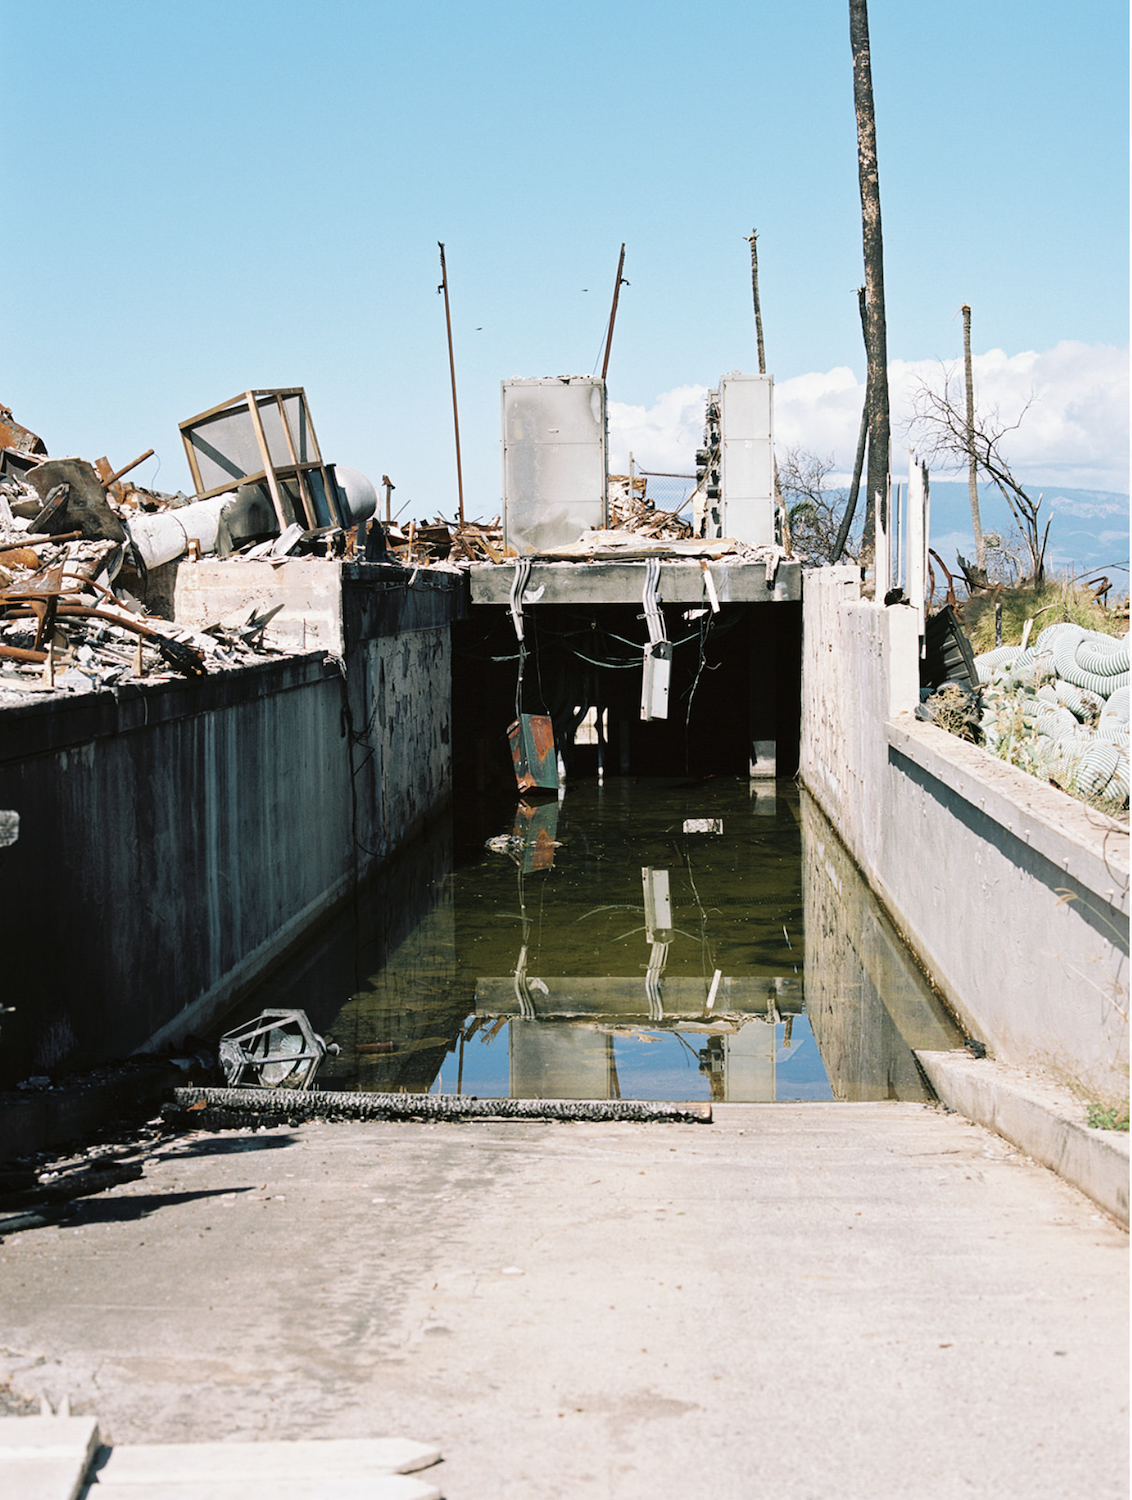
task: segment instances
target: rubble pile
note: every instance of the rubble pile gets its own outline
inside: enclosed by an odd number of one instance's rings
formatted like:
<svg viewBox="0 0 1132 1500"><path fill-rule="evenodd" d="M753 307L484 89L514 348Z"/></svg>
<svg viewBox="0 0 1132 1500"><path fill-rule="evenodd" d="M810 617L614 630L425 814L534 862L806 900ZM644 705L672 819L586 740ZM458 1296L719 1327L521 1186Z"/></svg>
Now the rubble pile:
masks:
<svg viewBox="0 0 1132 1500"><path fill-rule="evenodd" d="M6 407L0 410L0 573L0 701L10 704L31 692L85 693L129 679L192 678L282 653L263 639L265 621L252 614L234 627L217 625L201 632L180 627L145 606L136 595L145 593L147 570L129 531L138 516L171 513L191 504L184 495L164 495L126 483L101 459L97 467L80 458L50 459L41 440L14 422Z"/></svg>
<svg viewBox="0 0 1132 1500"><path fill-rule="evenodd" d="M676 511L658 511L653 500L646 497L647 479L634 477L631 482L627 476L610 476L608 495L609 517L608 528L613 531L632 532L648 538L681 540L693 537L693 528L690 521L682 519L680 512L689 510L689 503L684 501Z"/></svg>
<svg viewBox="0 0 1132 1500"><path fill-rule="evenodd" d="M384 523L385 544L390 561L416 567L441 566L448 570L460 571L474 563L498 563L516 556L514 549L504 546L501 518L497 515L490 521L449 521L438 515L430 525L411 522L404 529L393 522Z"/></svg>
<svg viewBox="0 0 1132 1500"><path fill-rule="evenodd" d="M410 523L404 528L391 521L384 524L385 542L389 560L413 567L431 567L458 572L473 564L512 562L517 556L515 548L505 544L500 515L489 521L450 521L438 515L431 524ZM676 511L660 511L644 494L645 479L633 480L634 493L629 499L627 482L619 485L617 476L610 476L608 529L596 535L629 535L649 541L684 541L693 537L692 525Z"/></svg>

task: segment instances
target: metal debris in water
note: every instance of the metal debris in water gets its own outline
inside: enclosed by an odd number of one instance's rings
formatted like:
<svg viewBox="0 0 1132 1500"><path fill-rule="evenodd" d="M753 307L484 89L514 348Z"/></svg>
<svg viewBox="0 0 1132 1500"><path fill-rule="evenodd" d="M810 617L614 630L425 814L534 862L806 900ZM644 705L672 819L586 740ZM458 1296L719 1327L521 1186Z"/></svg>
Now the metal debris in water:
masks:
<svg viewBox="0 0 1132 1500"><path fill-rule="evenodd" d="M337 1054L337 1045L326 1041L314 1032L304 1010L275 1010L263 1011L256 1020L226 1033L219 1043L219 1059L230 1087L250 1084L265 1088L310 1089L319 1067L328 1053Z"/></svg>

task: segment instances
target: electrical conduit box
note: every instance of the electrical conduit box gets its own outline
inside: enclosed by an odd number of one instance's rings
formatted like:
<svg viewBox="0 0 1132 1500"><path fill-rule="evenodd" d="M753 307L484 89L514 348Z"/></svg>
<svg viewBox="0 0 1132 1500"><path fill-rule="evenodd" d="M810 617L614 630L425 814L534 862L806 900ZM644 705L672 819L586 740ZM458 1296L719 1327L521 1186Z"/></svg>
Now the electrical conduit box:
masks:
<svg viewBox="0 0 1132 1500"><path fill-rule="evenodd" d="M502 382L503 469L503 542L521 556L544 552L577 541L587 529L605 529L607 516L607 446L605 381L593 376L512 379Z"/></svg>

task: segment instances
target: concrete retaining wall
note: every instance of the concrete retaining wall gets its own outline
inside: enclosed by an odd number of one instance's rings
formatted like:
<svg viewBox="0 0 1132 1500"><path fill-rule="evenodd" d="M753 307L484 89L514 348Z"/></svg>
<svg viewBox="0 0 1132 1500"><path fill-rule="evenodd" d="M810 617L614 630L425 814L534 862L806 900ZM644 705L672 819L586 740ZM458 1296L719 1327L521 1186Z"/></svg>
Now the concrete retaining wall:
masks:
<svg viewBox="0 0 1132 1500"><path fill-rule="evenodd" d="M0 806L20 813L20 840L0 854L0 909L6 917L2 999L16 1010L0 1020L0 1088L37 1072L57 1076L206 1025L375 865L412 835L448 796L450 781L450 622L462 596L453 577L408 585L403 569L323 564L339 574L342 654L290 657L190 682L133 683L82 697L30 702L0 714Z"/></svg>
<svg viewBox="0 0 1132 1500"><path fill-rule="evenodd" d="M962 1045L954 1023L888 920L875 895L814 800L803 792L800 804L804 854L802 864L806 956L805 1007L835 1099L858 1101L894 1098L905 1100L929 1098L913 1054L921 1049L944 1052Z"/></svg>
<svg viewBox="0 0 1132 1500"><path fill-rule="evenodd" d="M1128 1096L1128 829L1122 824L912 715L919 698L917 617L908 606L881 607L861 598L856 568L812 570L805 578L801 775L963 1025L1009 1064L1041 1068L1083 1093L1106 1100Z"/></svg>

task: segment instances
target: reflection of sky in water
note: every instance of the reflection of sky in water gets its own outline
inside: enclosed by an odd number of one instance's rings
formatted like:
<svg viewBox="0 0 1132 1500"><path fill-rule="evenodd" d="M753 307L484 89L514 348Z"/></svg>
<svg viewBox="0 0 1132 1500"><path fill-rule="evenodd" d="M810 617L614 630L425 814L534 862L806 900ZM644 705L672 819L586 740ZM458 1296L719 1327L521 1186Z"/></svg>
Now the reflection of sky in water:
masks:
<svg viewBox="0 0 1132 1500"><path fill-rule="evenodd" d="M612 1034L615 1072L622 1098L650 1101L696 1101L710 1098L710 1082L701 1069L701 1055L708 1037L698 1033L642 1030L631 1034ZM482 1098L508 1098L510 1085L509 1028L540 1023L515 1020L506 1024L490 1042L465 1044L462 1071L459 1062L459 1047L446 1057L430 1093L455 1093L458 1079L461 1093ZM834 1099L832 1088L806 1015L794 1017L790 1045L785 1045L785 1022L775 1025L774 1071L775 1097L779 1102ZM751 1022L763 1030L767 1023Z"/></svg>
<svg viewBox="0 0 1132 1500"><path fill-rule="evenodd" d="M781 1045L785 1027L781 1023L777 1028L779 1045L776 1054L776 1097L779 1101L832 1100L834 1095L807 1017L803 1014L795 1019L790 1048Z"/></svg>
<svg viewBox="0 0 1132 1500"><path fill-rule="evenodd" d="M793 785L752 793L745 782L723 779L693 785L628 781L605 788L583 783L535 819L523 814L487 830L504 847L486 851L481 835L454 864L449 843L425 848L392 864L359 905L355 924L347 914L243 1014L270 1004L304 1007L316 1029L341 1045L319 1074L319 1088L526 1097L738 1102L925 1097L911 1048L947 1049L959 1039L821 815ZM535 861L528 836L539 826L545 833Z"/></svg>

